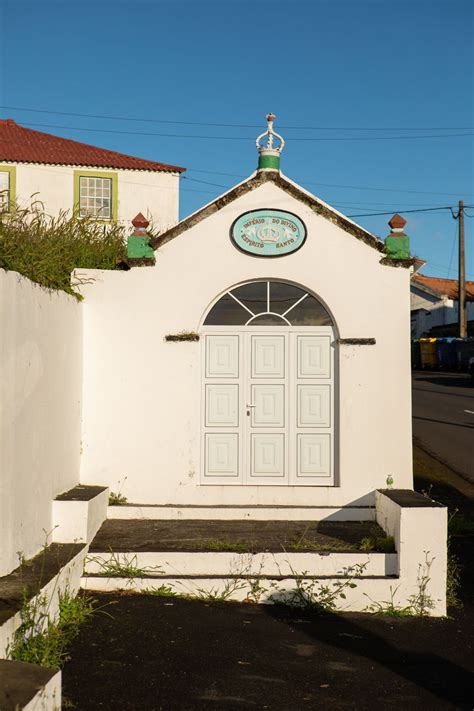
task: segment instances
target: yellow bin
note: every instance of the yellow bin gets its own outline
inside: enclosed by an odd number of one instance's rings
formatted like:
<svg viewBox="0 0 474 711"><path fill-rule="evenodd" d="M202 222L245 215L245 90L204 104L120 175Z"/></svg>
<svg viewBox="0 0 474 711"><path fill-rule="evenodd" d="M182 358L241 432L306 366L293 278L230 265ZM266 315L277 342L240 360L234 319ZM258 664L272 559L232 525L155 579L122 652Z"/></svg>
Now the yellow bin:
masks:
<svg viewBox="0 0 474 711"><path fill-rule="evenodd" d="M436 345L436 338L419 338L420 345L421 357L421 362L422 368L436 368L438 365L438 361Z"/></svg>

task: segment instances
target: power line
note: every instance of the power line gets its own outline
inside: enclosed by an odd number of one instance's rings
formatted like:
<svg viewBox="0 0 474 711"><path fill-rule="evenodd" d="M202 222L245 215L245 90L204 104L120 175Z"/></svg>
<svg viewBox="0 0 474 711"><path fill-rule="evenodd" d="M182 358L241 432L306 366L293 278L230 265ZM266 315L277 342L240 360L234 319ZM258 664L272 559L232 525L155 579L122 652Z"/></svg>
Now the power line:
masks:
<svg viewBox="0 0 474 711"><path fill-rule="evenodd" d="M211 140L224 140L228 141L233 140L246 141L253 140L253 137L243 136L221 136L186 134L175 134L107 129L90 128L26 122L22 126L29 126L89 132L115 134L186 139ZM408 136L350 137L291 137L291 141L306 142L343 141L370 141L403 140L412 140L438 138L446 138L474 136L474 133L458 133L454 134L434 134L414 136Z"/></svg>
<svg viewBox="0 0 474 711"><path fill-rule="evenodd" d="M450 206L442 206L436 207L413 209L403 210L402 209L395 211L397 212L406 214L407 213L426 212L431 211L450 210L454 209ZM346 216L352 218L361 217L391 215L393 211L388 212L382 212L363 214L351 215ZM467 207L474 207L471 205Z"/></svg>
<svg viewBox="0 0 474 711"><path fill-rule="evenodd" d="M112 115L90 114L39 109L33 108L0 105L0 108L10 110L78 117L111 120L151 123L184 125L218 127L241 128L253 128L257 129L261 128L262 124L241 124L187 121L177 120L128 117ZM429 130L473 130L474 126L436 127L354 127L316 126L299 126L281 125L280 128L288 130L337 130L343 131L347 130L362 131L401 131L412 130L416 131Z"/></svg>

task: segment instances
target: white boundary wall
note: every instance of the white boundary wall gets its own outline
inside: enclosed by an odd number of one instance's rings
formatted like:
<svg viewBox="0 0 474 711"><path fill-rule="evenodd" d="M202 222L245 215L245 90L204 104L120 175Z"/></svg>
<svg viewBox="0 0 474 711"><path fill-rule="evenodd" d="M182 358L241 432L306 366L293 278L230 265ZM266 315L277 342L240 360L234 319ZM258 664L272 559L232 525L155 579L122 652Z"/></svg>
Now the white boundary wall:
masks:
<svg viewBox="0 0 474 711"><path fill-rule="evenodd" d="M18 566L18 552L29 558L38 553L52 527L52 502L55 496L78 484L81 441L82 343L82 305L65 293L45 290L17 273L0 271L0 576L5 575Z"/></svg>

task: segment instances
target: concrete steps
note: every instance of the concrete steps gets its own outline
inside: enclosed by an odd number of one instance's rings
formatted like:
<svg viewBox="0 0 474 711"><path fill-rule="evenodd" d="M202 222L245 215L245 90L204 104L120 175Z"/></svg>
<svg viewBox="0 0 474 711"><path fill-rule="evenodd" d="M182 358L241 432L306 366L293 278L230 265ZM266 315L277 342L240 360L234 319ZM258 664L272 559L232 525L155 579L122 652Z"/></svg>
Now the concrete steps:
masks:
<svg viewBox="0 0 474 711"><path fill-rule="evenodd" d="M363 594L379 588L389 595L389 585L395 583L398 570L398 556L396 552L360 551L360 540L376 532L383 537L382 529L375 529L372 522L311 521L253 520L158 520L146 519L107 519L91 544L81 584L85 589L99 591L125 590L160 595L185 595L207 599L219 599L274 603L298 594L298 590L326 588L343 590L345 597L340 597L348 609L361 609L369 603Z"/></svg>
<svg viewBox="0 0 474 711"><path fill-rule="evenodd" d="M216 506L171 504L161 505L126 504L122 505L108 506L107 513L107 519L144 519L167 520L241 520L320 521L324 520L341 521L375 521L375 508L371 506L345 506L341 507L321 506L290 506L268 505L222 505Z"/></svg>

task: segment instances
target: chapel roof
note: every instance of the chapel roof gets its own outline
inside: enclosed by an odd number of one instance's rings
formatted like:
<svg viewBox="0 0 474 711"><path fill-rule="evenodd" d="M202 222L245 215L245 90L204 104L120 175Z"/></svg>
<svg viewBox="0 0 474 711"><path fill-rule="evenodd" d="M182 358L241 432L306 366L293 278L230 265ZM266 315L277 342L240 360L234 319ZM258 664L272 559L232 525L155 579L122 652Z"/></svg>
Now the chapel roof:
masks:
<svg viewBox="0 0 474 711"><path fill-rule="evenodd" d="M58 165L70 165L148 171L175 172L180 173L186 170L182 167L140 158L42 132L21 126L11 119L0 119L0 161L35 163Z"/></svg>
<svg viewBox="0 0 474 711"><path fill-rule="evenodd" d="M315 213L324 217L340 227L347 232L381 253L385 253L384 242L355 223L287 178L276 170L259 170L247 179L191 215L181 221L164 233L155 237L150 240L150 246L156 249L177 236L223 208L230 203L267 182L272 182L289 194L312 209ZM388 264L395 260L385 257L383 262Z"/></svg>

